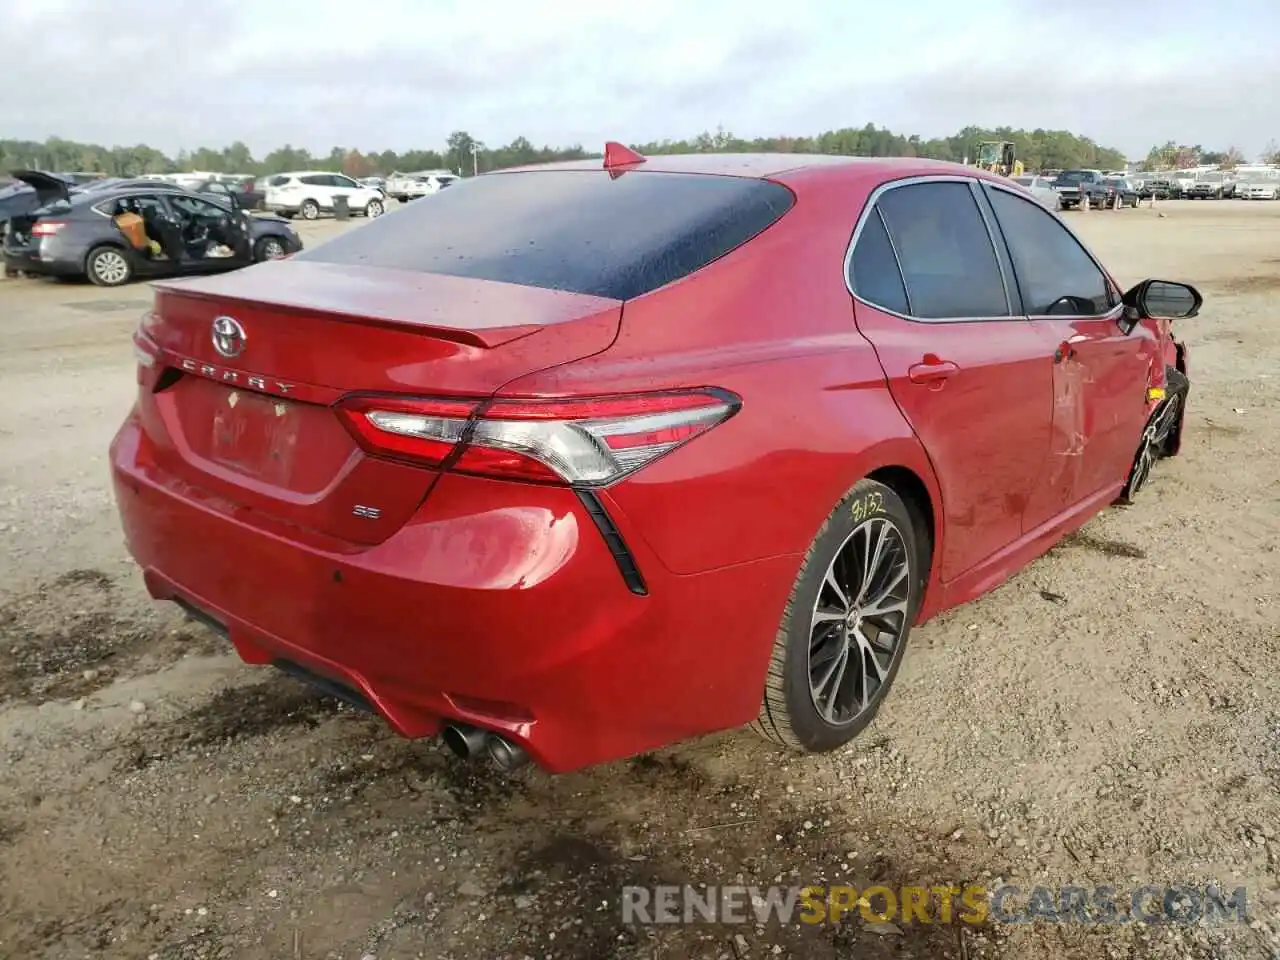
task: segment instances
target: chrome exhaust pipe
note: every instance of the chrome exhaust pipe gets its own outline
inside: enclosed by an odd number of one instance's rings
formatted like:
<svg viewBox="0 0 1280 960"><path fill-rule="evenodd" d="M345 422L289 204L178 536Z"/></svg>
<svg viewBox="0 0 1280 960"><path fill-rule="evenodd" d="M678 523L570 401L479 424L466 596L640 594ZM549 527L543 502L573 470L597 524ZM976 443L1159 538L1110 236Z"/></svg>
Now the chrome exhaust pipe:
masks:
<svg viewBox="0 0 1280 960"><path fill-rule="evenodd" d="M486 739L486 732L475 727L463 724L450 724L443 729L441 736L446 746L461 760L468 761L475 759L484 747Z"/></svg>
<svg viewBox="0 0 1280 960"><path fill-rule="evenodd" d="M502 771L510 773L524 766L529 760L528 754L519 746L506 738L496 734L488 734L486 741L487 751L490 758Z"/></svg>

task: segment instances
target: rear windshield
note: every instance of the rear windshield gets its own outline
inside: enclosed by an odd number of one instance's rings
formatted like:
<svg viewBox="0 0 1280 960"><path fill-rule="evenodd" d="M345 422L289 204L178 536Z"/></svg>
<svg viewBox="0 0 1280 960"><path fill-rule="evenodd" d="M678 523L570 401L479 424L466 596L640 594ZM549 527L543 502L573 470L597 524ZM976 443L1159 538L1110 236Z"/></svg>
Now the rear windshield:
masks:
<svg viewBox="0 0 1280 960"><path fill-rule="evenodd" d="M1090 175L1086 172L1082 171L1064 171L1058 175L1057 179L1062 182L1079 183L1089 179Z"/></svg>
<svg viewBox="0 0 1280 960"><path fill-rule="evenodd" d="M428 203L413 204L297 255L294 259L415 271L541 287L623 300L636 297L691 274L776 222L793 204L793 194L782 185L757 179L689 174L630 172L614 179L605 171L565 171L561 170L489 175L459 180Z"/></svg>

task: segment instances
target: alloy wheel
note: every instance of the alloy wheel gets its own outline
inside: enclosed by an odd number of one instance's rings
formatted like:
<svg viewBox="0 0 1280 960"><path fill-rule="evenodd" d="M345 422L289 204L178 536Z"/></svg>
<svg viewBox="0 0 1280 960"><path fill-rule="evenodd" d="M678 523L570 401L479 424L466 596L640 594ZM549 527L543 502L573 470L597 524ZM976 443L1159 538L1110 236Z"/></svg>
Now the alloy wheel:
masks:
<svg viewBox="0 0 1280 960"><path fill-rule="evenodd" d="M906 630L910 596L910 557L902 532L891 519L881 516L871 518L858 525L836 552L826 572L812 612L808 653L808 674L812 703L823 720L834 726L847 726L871 708L888 681L891 667Z"/></svg>
<svg viewBox="0 0 1280 960"><path fill-rule="evenodd" d="M263 240L262 249L262 260L275 260L282 259L285 255L283 244L277 239L270 238Z"/></svg>
<svg viewBox="0 0 1280 960"><path fill-rule="evenodd" d="M370 201L366 209L366 213L369 218L375 218L381 215L384 211L383 204L379 201Z"/></svg>
<svg viewBox="0 0 1280 960"><path fill-rule="evenodd" d="M129 265L122 255L112 250L107 250L96 255L93 262L93 270L96 277L105 285L116 285L122 283L127 279L129 271Z"/></svg>

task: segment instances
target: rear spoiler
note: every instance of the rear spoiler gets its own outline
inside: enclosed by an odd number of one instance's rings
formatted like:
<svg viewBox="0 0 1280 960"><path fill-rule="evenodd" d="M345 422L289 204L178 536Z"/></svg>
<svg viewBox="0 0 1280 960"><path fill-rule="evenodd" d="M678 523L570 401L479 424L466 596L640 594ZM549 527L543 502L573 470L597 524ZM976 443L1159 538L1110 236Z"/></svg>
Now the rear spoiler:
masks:
<svg viewBox="0 0 1280 960"><path fill-rule="evenodd" d="M152 283L157 293L156 310L163 315L164 298L173 297L246 305L361 324L417 331L434 338L488 350L531 335L548 326L621 307L622 301L536 287L446 275L286 259L261 263L238 272ZM453 320L464 315L462 324Z"/></svg>

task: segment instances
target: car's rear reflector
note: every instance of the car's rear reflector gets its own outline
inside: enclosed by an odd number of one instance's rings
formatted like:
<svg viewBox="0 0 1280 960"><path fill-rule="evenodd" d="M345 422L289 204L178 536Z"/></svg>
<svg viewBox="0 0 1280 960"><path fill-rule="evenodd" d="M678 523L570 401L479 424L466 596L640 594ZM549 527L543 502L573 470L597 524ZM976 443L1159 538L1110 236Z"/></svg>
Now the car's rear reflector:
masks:
<svg viewBox="0 0 1280 960"><path fill-rule="evenodd" d="M33 225L31 232L32 237L45 237L54 236L66 226L66 222L62 221L40 221Z"/></svg>
<svg viewBox="0 0 1280 960"><path fill-rule="evenodd" d="M481 475L524 480L594 486L609 483L638 469L732 417L741 403L736 396L715 388L700 388L686 391L568 400L498 400L494 402L361 396L346 400L337 409L358 443L371 454Z"/></svg>

